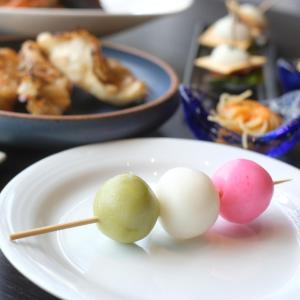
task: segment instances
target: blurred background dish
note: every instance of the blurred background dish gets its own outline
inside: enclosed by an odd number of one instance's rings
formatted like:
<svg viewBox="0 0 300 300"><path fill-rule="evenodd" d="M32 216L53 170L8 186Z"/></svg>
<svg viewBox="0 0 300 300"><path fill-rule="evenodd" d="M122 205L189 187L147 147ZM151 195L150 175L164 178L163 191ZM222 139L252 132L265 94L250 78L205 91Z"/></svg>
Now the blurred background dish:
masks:
<svg viewBox="0 0 300 300"><path fill-rule="evenodd" d="M266 45L252 45L252 48L249 54L265 57L266 61L262 67L254 69L246 69L239 72L234 72L230 75L226 75L216 72L209 71L198 67L195 62L200 58L207 56L209 57L217 48L212 49L202 45L199 41L199 38L206 29L208 25L204 26L200 23L195 26L191 41L189 52L186 62L183 78L183 83L189 86L196 87L202 90L204 90L215 98L217 98L221 93L226 92L234 94L238 94L243 92L249 88L252 92L254 97L263 99L277 97L279 92L277 84L275 60L276 62L276 48L270 43ZM229 58L224 58L228 61ZM218 47L225 47L222 45Z"/></svg>
<svg viewBox="0 0 300 300"><path fill-rule="evenodd" d="M291 61L283 58L279 58L277 62L278 72L280 82L283 92L287 92L300 89L300 79L299 62Z"/></svg>
<svg viewBox="0 0 300 300"><path fill-rule="evenodd" d="M31 115L22 111L0 111L0 125L2 132L0 139L0 143L4 145L29 147L34 148L59 148L133 136L143 133L157 127L167 120L175 111L178 105L178 98L176 94L178 83L177 76L171 67L161 60L149 54L135 49L105 42L103 46L103 53L106 57L118 59L138 77L146 83L148 90L146 98L135 106L131 105L121 108L99 102L92 96L79 89L74 89L72 94L73 104L67 115L57 116L41 116ZM3 39L0 45L18 49L24 40L8 40Z"/></svg>
<svg viewBox="0 0 300 300"><path fill-rule="evenodd" d="M300 141L300 91L295 91L276 98L260 102L265 105L272 111L278 113L283 119L283 123L277 128L260 136L253 136L249 135L247 138L247 147L252 150L266 154L275 157L282 156ZM208 117L213 107L207 108L207 101L211 104L214 102L208 100L208 95L196 89L190 89L183 85L179 89L184 111L185 119L195 137L201 140L212 141L225 144L233 145L243 147L243 140L242 135L222 126L215 122L210 121Z"/></svg>
<svg viewBox="0 0 300 300"><path fill-rule="evenodd" d="M74 4L74 8L12 8L0 7L0 27L2 32L6 33L22 35L35 35L43 31L57 31L68 30L76 28L83 28L97 35L104 35L114 33L162 16L178 13L186 9L192 5L193 0L166 0L162 1L156 0L146 0L142 1L134 0L105 0L101 1L103 9L91 8L91 5L86 8L79 8ZM72 2L76 3L76 1L67 1L68 3Z"/></svg>
<svg viewBox="0 0 300 300"><path fill-rule="evenodd" d="M275 157L282 156L296 145L300 139L300 103L299 90L293 93L283 94L278 81L276 47L270 41L266 44L253 45L249 53L263 55L266 59L266 64L257 72L234 74L230 76L222 76L218 73L199 69L196 65L197 58L210 54L212 50L198 43L198 37L207 28L200 25L195 28L183 78L183 84L180 88L180 92L185 120L194 136L199 139L243 147ZM245 134L247 126L239 125L245 129L244 133L233 131L230 127L235 121L233 116L242 118L251 124L249 116L255 117L254 111L246 116L246 107L243 108L243 115L238 116L228 110L224 115L228 114L226 122L232 124L226 127L219 123L211 117L218 107L218 102L225 94L238 95L246 92L248 90L252 91L251 100L258 100L253 103L260 112L264 111L268 115L277 114L282 123L258 134ZM295 76L298 84L299 74L295 66L285 63L280 60L278 66L284 92L292 90L287 88L288 84L295 83ZM252 123L257 126L257 121L262 115ZM292 73L288 77L285 73ZM268 119L269 124L274 123Z"/></svg>

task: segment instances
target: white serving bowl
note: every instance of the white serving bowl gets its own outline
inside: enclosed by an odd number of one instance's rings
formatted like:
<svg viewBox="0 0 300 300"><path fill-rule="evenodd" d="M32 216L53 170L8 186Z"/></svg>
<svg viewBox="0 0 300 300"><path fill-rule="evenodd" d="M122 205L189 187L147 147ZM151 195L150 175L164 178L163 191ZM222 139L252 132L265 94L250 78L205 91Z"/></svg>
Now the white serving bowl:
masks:
<svg viewBox="0 0 300 300"><path fill-rule="evenodd" d="M2 32L21 35L35 35L43 31L59 31L68 30L76 28L84 28L100 36L120 31L159 17L181 12L191 6L194 0L166 0L162 1L156 0L101 0L104 10L99 9L57 8L0 8L0 27Z"/></svg>

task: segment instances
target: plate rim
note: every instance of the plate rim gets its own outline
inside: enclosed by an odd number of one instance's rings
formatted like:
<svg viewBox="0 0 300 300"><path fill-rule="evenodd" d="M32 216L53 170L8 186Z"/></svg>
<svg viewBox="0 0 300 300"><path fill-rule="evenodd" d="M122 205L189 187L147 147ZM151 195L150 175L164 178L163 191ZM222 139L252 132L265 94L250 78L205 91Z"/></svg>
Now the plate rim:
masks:
<svg viewBox="0 0 300 300"><path fill-rule="evenodd" d="M76 16L80 17L84 16L91 17L89 16L109 18L113 17L140 18L153 18L157 17L170 15L179 13L184 11L191 7L195 0L185 0L186 2L183 8L172 11L165 12L151 13L122 13L105 11L100 9L82 8L17 8L19 9L13 8L0 8L0 15L4 15L35 16L60 16L65 17L63 16L69 17Z"/></svg>
<svg viewBox="0 0 300 300"><path fill-rule="evenodd" d="M200 141L192 139L155 137L157 138L139 138L125 139L114 141L110 141L102 143L97 143L74 147L70 149L64 150L46 157L34 163L26 168L9 181L0 193L0 200L2 200L3 194L7 190L11 188L14 184L18 183L19 178L31 169L38 167L38 165L61 155L65 155L67 153L77 151L81 149L88 148L100 147L107 145L142 143L146 142L153 143L168 142L173 143L187 143L196 145L197 144L213 145L220 149L228 149L237 150L242 153L251 154L257 157L263 158L263 159L290 168L300 174L300 169L274 158L252 151L235 147L230 145L219 144L206 141ZM41 279L36 273L28 272L27 266L28 262L25 258L21 261L21 265L19 259L22 254L18 252L17 260L15 254L18 250L10 251L9 240L5 241L5 237L0 233L0 250L9 262L11 264L26 278L30 280L33 284L48 292L48 293L57 297L69 297L65 299L79 299L80 294L72 290L68 289L68 293L66 295L63 290L51 289L49 284L45 280L45 276ZM116 297L112 296L105 299L116 299ZM105 290L102 293L107 297Z"/></svg>
<svg viewBox="0 0 300 300"><path fill-rule="evenodd" d="M166 62L162 59L148 52L129 46L108 41L102 41L102 45L108 48L130 54L150 62L158 66L167 74L170 79L170 87L164 94L159 97L152 100L152 101L136 105L132 107L126 108L111 112L87 114L67 115L62 115L58 116L54 115L34 115L27 113L0 110L0 118L3 117L14 118L22 120L61 121L59 122L72 121L79 121L98 120L109 119L117 117L121 117L148 110L149 109L160 106L161 104L169 102L176 93L179 85L179 79L174 69ZM13 36L0 36L0 43L11 42L23 42L27 37Z"/></svg>

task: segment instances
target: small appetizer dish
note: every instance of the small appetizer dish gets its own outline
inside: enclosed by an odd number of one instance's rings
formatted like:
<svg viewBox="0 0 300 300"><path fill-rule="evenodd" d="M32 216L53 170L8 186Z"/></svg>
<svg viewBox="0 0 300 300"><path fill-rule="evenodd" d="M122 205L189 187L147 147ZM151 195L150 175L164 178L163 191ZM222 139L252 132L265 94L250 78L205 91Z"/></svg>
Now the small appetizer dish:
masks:
<svg viewBox="0 0 300 300"><path fill-rule="evenodd" d="M256 87L262 80L262 68L267 61L265 56L252 55L245 50L225 44L222 44L213 49L209 55L201 56L195 60L195 66L205 70L208 72L206 81L216 90L223 90L231 92L240 92L248 88Z"/></svg>
<svg viewBox="0 0 300 300"><path fill-rule="evenodd" d="M246 49L250 47L252 40L251 32L248 27L248 26L241 22L234 16L234 15L230 14L222 18L217 21L209 27L200 35L199 39L199 43L204 46L213 48L224 44L229 45L233 45L237 47L242 49Z"/></svg>
<svg viewBox="0 0 300 300"><path fill-rule="evenodd" d="M253 4L247 3L240 4L238 1L234 0L227 0L226 3L228 9L232 14L236 15L239 20L243 23L248 26L248 27L251 31L251 33L254 37L259 36L265 32L267 25L267 21L263 7L260 7Z"/></svg>
<svg viewBox="0 0 300 300"><path fill-rule="evenodd" d="M246 51L226 44L222 44L213 49L210 55L198 58L195 62L196 66L206 69L215 73L218 73L222 75L230 75L236 73L236 72L251 71L254 69L261 68L266 62L266 58L263 56L251 55Z"/></svg>
<svg viewBox="0 0 300 300"><path fill-rule="evenodd" d="M214 105L215 101L208 99L206 94L199 90L195 89L191 89L181 84L180 89L180 93L186 121L193 133L198 139L233 145L245 148L266 154L270 156L277 157L282 155L292 148L300 139L300 91L292 92L271 100L265 100L260 102L250 99L251 92L247 91L239 95L233 95L225 94L221 95L218 104Z"/></svg>
<svg viewBox="0 0 300 300"><path fill-rule="evenodd" d="M278 72L279 78L283 92L287 92L300 89L300 65L299 60L297 61L291 61L281 58L277 61Z"/></svg>

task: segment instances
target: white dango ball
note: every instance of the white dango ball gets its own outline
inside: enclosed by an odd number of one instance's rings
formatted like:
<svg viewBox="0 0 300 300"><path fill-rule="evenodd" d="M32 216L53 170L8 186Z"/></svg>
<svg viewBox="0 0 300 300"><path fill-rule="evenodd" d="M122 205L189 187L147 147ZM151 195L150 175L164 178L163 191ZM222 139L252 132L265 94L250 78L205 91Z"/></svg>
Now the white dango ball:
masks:
<svg viewBox="0 0 300 300"><path fill-rule="evenodd" d="M190 239L205 233L215 222L219 214L219 197L215 187L209 177L205 173L187 168L179 167L167 171L160 179L157 186L157 195L160 202L160 221L165 230L173 237L179 239Z"/></svg>
<svg viewBox="0 0 300 300"><path fill-rule="evenodd" d="M230 40L234 39L239 40L249 40L251 37L251 33L248 27L244 24L240 22L234 20L234 16L228 15L218 20L213 26L215 34L219 37L225 39Z"/></svg>
<svg viewBox="0 0 300 300"><path fill-rule="evenodd" d="M210 53L210 57L215 63L223 65L230 65L234 64L245 63L249 59L249 55L245 50L227 45L223 44L214 48L211 54Z"/></svg>

